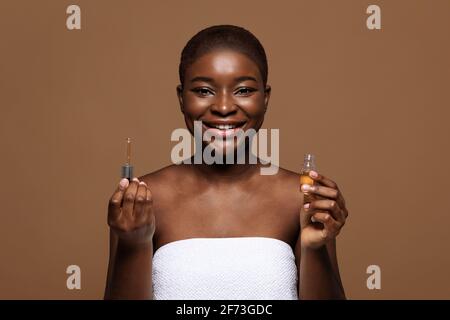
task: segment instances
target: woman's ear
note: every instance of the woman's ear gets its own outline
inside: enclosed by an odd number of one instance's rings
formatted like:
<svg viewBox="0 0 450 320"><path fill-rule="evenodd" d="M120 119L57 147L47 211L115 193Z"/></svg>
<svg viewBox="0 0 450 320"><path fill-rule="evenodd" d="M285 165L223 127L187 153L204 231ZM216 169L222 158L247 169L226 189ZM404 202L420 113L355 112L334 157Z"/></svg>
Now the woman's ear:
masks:
<svg viewBox="0 0 450 320"><path fill-rule="evenodd" d="M180 106L180 109L183 114L184 114L183 98L182 95L183 89L181 84L179 84L176 88L178 98Z"/></svg>
<svg viewBox="0 0 450 320"><path fill-rule="evenodd" d="M270 97L271 91L271 87L270 85L266 85L265 92L265 96L264 100L265 106L265 110L267 109Z"/></svg>

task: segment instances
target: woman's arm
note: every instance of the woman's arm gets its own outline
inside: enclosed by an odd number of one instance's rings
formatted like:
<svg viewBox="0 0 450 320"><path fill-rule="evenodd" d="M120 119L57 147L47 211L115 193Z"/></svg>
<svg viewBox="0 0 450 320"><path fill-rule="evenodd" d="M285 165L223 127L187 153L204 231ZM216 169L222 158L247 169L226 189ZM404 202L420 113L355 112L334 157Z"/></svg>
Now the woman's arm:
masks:
<svg viewBox="0 0 450 320"><path fill-rule="evenodd" d="M107 275L106 284L104 295L104 299L107 300L107 299L111 299L111 286L112 276L114 271L115 257L117 249L118 238L117 235L110 230L109 233L110 234L109 241L109 259Z"/></svg>
<svg viewBox="0 0 450 320"><path fill-rule="evenodd" d="M314 171L310 171L310 175L316 183L312 186L305 185L300 186L302 190L311 193L311 202L308 203L300 202L304 204L300 211L300 232L295 249L299 272L299 282L298 287L299 299L346 299L344 290L340 276L336 251L336 237L339 233L344 225L348 214L343 196L335 182L328 178Z"/></svg>
<svg viewBox="0 0 450 320"><path fill-rule="evenodd" d="M108 213L108 223L110 227L110 257L104 299L153 299L152 276L153 236L155 229L155 221L152 209L152 199L150 191L145 183L135 179L128 185L126 178L110 199Z"/></svg>
<svg viewBox="0 0 450 320"><path fill-rule="evenodd" d="M151 243L138 246L129 246L118 241L117 250L112 270L111 277L108 287L108 294L104 299L153 299L152 276L152 266L153 246Z"/></svg>
<svg viewBox="0 0 450 320"><path fill-rule="evenodd" d="M302 248L300 242L300 236L296 248L296 256L300 262L298 266L298 293L299 299L346 299L340 276L337 260L336 249L336 239L331 240L328 244L317 249L306 248Z"/></svg>
<svg viewBox="0 0 450 320"><path fill-rule="evenodd" d="M110 231L110 254L105 292L104 297L105 300L114 299L153 299L152 277L151 279L152 270L153 246L145 247L137 251L133 249L128 251L126 247L118 246L118 238L116 234ZM129 279L123 279L122 277L127 274L133 276ZM118 249L120 250L116 260L116 256ZM118 272L114 273L115 269Z"/></svg>

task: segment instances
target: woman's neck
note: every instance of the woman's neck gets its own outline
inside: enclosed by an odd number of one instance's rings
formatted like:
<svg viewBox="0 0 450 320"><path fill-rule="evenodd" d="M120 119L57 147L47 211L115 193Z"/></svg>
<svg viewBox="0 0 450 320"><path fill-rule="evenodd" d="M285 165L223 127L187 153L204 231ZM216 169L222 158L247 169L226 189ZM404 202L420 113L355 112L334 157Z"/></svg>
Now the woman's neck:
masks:
<svg viewBox="0 0 450 320"><path fill-rule="evenodd" d="M204 163L198 164L192 164L195 172L200 176L205 179L210 181L221 182L235 182L239 180L245 180L249 179L256 174L259 174L260 169L260 165L259 160L257 164L251 164L247 163L243 164L213 164L209 165Z"/></svg>
<svg viewBox="0 0 450 320"><path fill-rule="evenodd" d="M194 164L194 158L197 158L195 153L191 158L191 162L193 165L194 171L201 177L208 181L219 182L235 182L241 180L248 180L256 174L260 174L260 170L262 165L261 160L250 152L250 146L246 144L243 153L235 152L233 159L230 164L226 155L222 155L222 163L207 164L203 159L200 163ZM201 154L203 157L205 144L201 150Z"/></svg>

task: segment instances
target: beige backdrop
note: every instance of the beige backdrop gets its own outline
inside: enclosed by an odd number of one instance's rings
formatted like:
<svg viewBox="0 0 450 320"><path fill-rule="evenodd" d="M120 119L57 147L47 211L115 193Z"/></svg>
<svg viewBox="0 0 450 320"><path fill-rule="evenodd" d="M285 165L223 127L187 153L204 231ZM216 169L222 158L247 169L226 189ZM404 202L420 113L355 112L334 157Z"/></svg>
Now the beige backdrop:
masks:
<svg viewBox="0 0 450 320"><path fill-rule="evenodd" d="M0 61L1 149L0 299L100 299L103 295L108 255L107 201L118 181L125 150L124 138L130 136L134 141L134 162L137 176L170 164L170 133L184 124L176 99L177 71L181 49L190 37L204 27L224 23L241 25L252 31L264 44L269 60L269 82L274 88L264 128L280 128L281 166L299 171L305 151L316 154L319 171L329 176L339 184L348 203L350 217L338 240L338 251L342 275L348 297L352 299L450 299L450 231L450 204L448 194L450 153L447 142L449 137L450 23L450 1L227 1L223 3L200 0L192 1L31 1L5 0L0 2ZM82 9L82 31L66 30L66 7L74 2ZM369 31L366 27L366 8L371 4L380 5L382 12L382 30ZM66 266L78 264L82 271L82 290L66 289ZM368 290L366 268L373 264L380 265L382 273L381 290Z"/></svg>

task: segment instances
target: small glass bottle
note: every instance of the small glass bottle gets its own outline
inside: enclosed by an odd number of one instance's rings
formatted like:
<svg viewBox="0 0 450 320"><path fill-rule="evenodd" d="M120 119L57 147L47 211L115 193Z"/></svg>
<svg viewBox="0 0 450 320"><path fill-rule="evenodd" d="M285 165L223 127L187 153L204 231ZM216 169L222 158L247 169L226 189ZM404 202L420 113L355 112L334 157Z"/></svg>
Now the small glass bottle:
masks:
<svg viewBox="0 0 450 320"><path fill-rule="evenodd" d="M129 138L127 138L127 159L126 163L122 166L122 172L121 177L123 178L127 178L131 183L132 178L134 177L133 174L133 167L131 164L131 139Z"/></svg>
<svg viewBox="0 0 450 320"><path fill-rule="evenodd" d="M316 171L315 158L313 154L308 154L308 153L304 155L304 159L303 166L301 170L300 181L300 188L303 184L314 185L314 180L309 176L309 172L312 170ZM312 198L311 194L307 191L302 191L304 194L305 201L303 202L309 202L313 199Z"/></svg>

